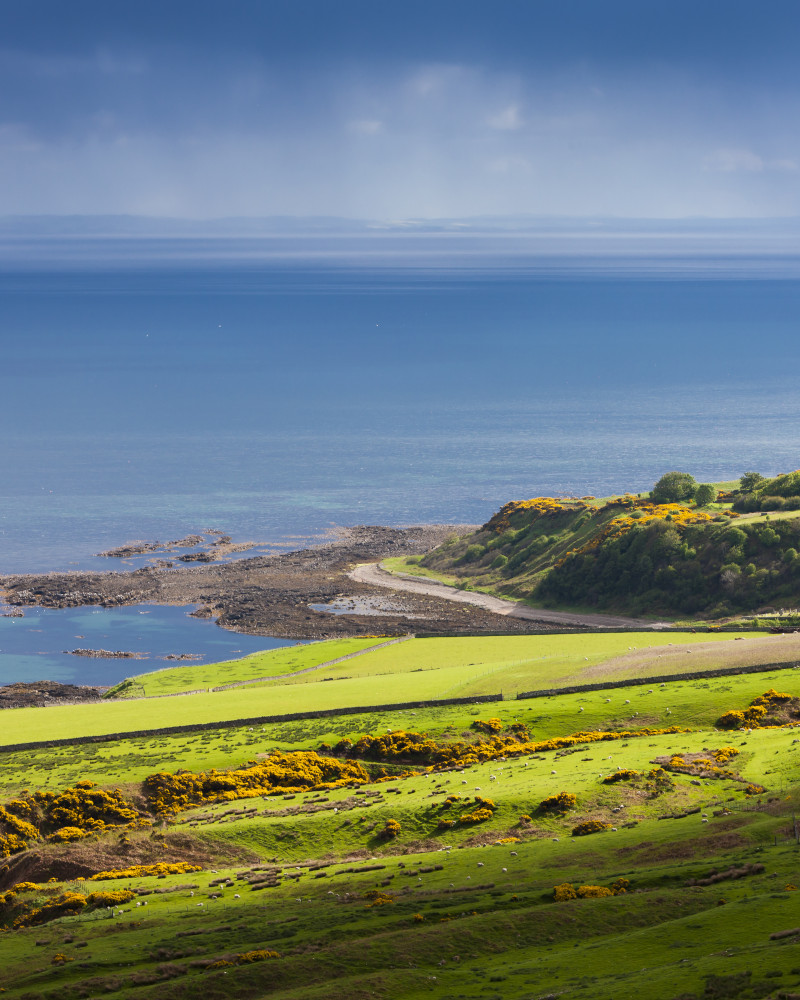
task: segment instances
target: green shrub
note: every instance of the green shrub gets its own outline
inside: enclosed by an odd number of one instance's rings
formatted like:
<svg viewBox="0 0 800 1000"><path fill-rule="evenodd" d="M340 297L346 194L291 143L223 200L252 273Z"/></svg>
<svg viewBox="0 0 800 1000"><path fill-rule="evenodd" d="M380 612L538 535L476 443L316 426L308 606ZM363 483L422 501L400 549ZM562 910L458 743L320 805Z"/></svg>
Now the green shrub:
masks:
<svg viewBox="0 0 800 1000"><path fill-rule="evenodd" d="M714 502L717 498L717 490L712 484L703 483L698 486L694 497L697 507L704 507Z"/></svg>
<svg viewBox="0 0 800 1000"><path fill-rule="evenodd" d="M650 494L650 498L653 502L658 504L686 502L693 499L698 488L697 482L691 474L673 471L663 475L655 485Z"/></svg>
<svg viewBox="0 0 800 1000"><path fill-rule="evenodd" d="M503 554L499 554L494 559L491 564L491 568L498 569L504 567L509 561L507 556Z"/></svg>

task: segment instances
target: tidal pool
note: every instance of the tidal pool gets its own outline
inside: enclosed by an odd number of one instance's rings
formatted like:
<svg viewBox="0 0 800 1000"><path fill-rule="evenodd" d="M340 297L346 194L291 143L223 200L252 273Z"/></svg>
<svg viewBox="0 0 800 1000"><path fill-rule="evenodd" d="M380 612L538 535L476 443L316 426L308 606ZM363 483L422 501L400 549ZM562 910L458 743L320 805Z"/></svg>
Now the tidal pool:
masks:
<svg viewBox="0 0 800 1000"><path fill-rule="evenodd" d="M65 609L25 608L23 617L0 617L0 684L45 680L88 685L112 685L127 677L175 665L199 664L231 659L261 650L296 644L296 640L289 640L246 635L221 628L212 620L191 617L191 613L198 605L174 607L147 604L115 608L84 607ZM73 649L135 652L139 658L96 658L70 654ZM182 662L165 659L190 654L193 658Z"/></svg>

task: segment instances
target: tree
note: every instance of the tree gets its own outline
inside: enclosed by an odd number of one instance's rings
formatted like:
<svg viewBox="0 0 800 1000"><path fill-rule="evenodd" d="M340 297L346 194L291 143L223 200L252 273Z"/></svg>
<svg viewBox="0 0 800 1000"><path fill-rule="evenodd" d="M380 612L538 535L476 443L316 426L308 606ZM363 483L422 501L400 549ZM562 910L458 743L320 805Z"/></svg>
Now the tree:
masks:
<svg viewBox="0 0 800 1000"><path fill-rule="evenodd" d="M690 474L677 471L671 471L662 476L656 484L650 494L650 499L655 503L660 504L674 502L687 502L693 498L698 487L696 480Z"/></svg>
<svg viewBox="0 0 800 1000"><path fill-rule="evenodd" d="M714 502L717 497L717 489L711 484L703 484L698 485L695 495L695 502L698 507L704 507Z"/></svg>
<svg viewBox="0 0 800 1000"><path fill-rule="evenodd" d="M766 480L759 472L746 472L741 476L739 481L740 491L744 493L751 493L757 490Z"/></svg>

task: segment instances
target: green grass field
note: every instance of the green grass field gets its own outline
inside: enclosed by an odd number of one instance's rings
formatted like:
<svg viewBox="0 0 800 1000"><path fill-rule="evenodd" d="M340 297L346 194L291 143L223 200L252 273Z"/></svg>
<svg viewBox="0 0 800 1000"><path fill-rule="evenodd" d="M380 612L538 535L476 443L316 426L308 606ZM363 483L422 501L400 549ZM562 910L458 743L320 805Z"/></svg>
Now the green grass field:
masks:
<svg viewBox="0 0 800 1000"><path fill-rule="evenodd" d="M254 653L246 657L220 663L167 668L134 676L111 690L110 697L127 697L156 696L221 686L229 683L290 673L315 667L320 663L358 652L383 641L379 638L346 638L306 644Z"/></svg>
<svg viewBox="0 0 800 1000"><path fill-rule="evenodd" d="M26 788L63 788L85 778L135 794L148 773L233 767L276 750L298 750L398 729L423 731L439 741L473 739L475 718L525 723L536 741L588 730L678 726L691 730L599 742L347 787L203 804L180 812L159 827L130 831L126 845L114 830L71 845L43 844L34 849L36 871L64 878L73 863L117 857L116 868L142 857L203 857L203 871L160 878L136 876L97 884L67 879L46 891L131 888L144 894L127 903L0 934L0 988L13 1000L75 1000L100 996L118 998L328 1000L333 992L357 1000L529 1000L552 996L626 1000L637 995L657 1000L770 997L800 992L800 935L771 940L770 934L800 925L800 849L793 839L792 815L800 809L800 738L793 727L720 733L713 724L725 710L745 707L769 686L800 696L800 671L787 667L769 672L524 700L388 711L18 752L0 751L0 803ZM261 705L285 704L297 712L343 693L369 704L391 702L389 694L515 680L629 676L661 656L688 669L726 659L791 653L792 639L644 633L408 641L293 680L208 694L3 713L3 740L14 734L112 732L232 711L257 716ZM741 779L672 773L672 787L653 794L641 781L605 784L602 778L620 768L645 773L660 760L728 745L739 751L727 766ZM622 876L631 882L625 895L553 902L553 886L560 884L607 886ZM468 812L477 794L495 802L489 821L442 830L438 820ZM539 802L564 790L576 795L575 806L563 815L540 814ZM279 651L308 665L327 661L330 643ZM584 838L569 836L575 823L595 819L615 827ZM281 957L240 965L236 955L267 948ZM379 836L390 818L401 824L395 840ZM722 872L719 882L689 886L689 882ZM725 877L727 869L750 865L742 878ZM762 795L747 795L748 781L766 787ZM224 664L227 678L240 677L235 666ZM327 682L338 668L352 676Z"/></svg>
<svg viewBox="0 0 800 1000"><path fill-rule="evenodd" d="M641 674L673 673L726 665L725 649L740 658L739 649L753 643L752 662L794 661L794 638L768 637L753 633L738 641L703 633L678 635L660 636L656 633L622 633L411 640L358 656L339 665L295 677L218 691L149 699L109 701L105 703L5 710L0 745L142 730L376 704L376 695L387 705L409 701L502 693L507 697L521 691L570 683L591 683ZM642 646L655 649L658 644L664 657L641 665ZM323 643L315 643L312 654L320 663L330 658ZM243 661L246 670L252 669L248 659L222 664L227 679L236 676L231 665ZM704 657L693 652L710 642L714 653ZM217 676L210 665L204 668L208 677ZM311 647L294 647L296 657ZM158 674L168 684L168 670ZM332 650L338 652L342 647L337 639Z"/></svg>

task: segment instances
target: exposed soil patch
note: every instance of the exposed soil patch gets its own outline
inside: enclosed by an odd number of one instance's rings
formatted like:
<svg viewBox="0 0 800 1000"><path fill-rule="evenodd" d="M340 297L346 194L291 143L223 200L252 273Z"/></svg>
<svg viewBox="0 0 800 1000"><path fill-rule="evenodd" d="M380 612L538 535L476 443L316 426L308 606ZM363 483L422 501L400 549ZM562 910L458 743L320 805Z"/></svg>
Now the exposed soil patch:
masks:
<svg viewBox="0 0 800 1000"><path fill-rule="evenodd" d="M202 839L181 831L156 838L149 835L131 838L130 844L121 844L109 838L100 841L86 840L71 844L37 847L0 863L0 891L21 881L43 883L54 877L61 881L82 877L87 878L101 871L126 868L133 865L186 862L205 867L220 864L252 863L258 861L258 856L236 845Z"/></svg>
<svg viewBox="0 0 800 1000"><path fill-rule="evenodd" d="M421 594L403 594L403 605L409 619L392 614L332 614L311 609L309 604L327 604L340 598L386 599L385 589L352 581L346 575L356 564L398 555L425 553L455 532L467 534L473 527L465 525L430 525L401 529L376 526L360 526L344 530L334 541L317 547L223 563L191 564L175 568L147 567L128 572L74 573L11 576L0 579L6 603L14 607L30 605L59 608L93 605L111 607L148 602L175 605L200 603L199 616L217 616L221 626L251 634L303 639L318 639L349 635L399 635L413 631L440 632L545 632L548 626L496 614L470 605L459 605L439 597Z"/></svg>
<svg viewBox="0 0 800 1000"><path fill-rule="evenodd" d="M672 860L699 857L744 847L752 844L746 834L737 830L749 821L744 817L732 817L714 824L711 833L705 836L697 836L683 840L655 845L644 842L640 845L619 849L617 853L622 856L635 858L637 864L653 864Z"/></svg>

